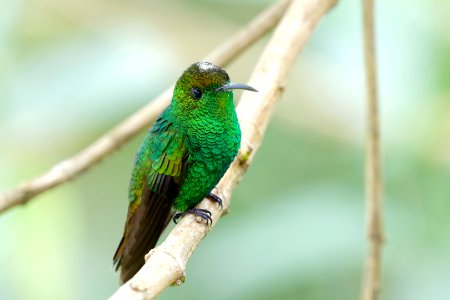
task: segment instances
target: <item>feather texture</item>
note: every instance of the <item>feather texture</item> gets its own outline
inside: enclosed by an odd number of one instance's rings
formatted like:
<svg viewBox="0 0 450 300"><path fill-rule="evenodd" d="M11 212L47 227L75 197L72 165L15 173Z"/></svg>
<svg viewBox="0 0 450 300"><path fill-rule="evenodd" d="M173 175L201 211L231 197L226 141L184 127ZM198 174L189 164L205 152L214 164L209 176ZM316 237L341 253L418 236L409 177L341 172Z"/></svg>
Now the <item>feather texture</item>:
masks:
<svg viewBox="0 0 450 300"><path fill-rule="evenodd" d="M162 116L157 121L146 137L137 154L130 184L129 191L130 202L124 234L113 259L116 269L121 269L121 281L126 282L139 270L144 263L144 257L156 244L162 232L167 225L171 218L171 208L174 200L178 193L182 170L187 158L187 151L183 139L173 125Z"/></svg>
<svg viewBox="0 0 450 300"><path fill-rule="evenodd" d="M227 73L219 67L206 62L199 62L190 66L177 81L171 103L158 119L145 138L136 156L129 191L129 209L123 237L114 257L115 268L121 268L121 282L126 281L134 275L144 263L144 255L155 246L159 237L170 219L171 206L181 212L195 213L197 204L208 195L226 171L237 154L240 144L241 134L233 100L232 88L249 87L242 84L232 84Z"/></svg>

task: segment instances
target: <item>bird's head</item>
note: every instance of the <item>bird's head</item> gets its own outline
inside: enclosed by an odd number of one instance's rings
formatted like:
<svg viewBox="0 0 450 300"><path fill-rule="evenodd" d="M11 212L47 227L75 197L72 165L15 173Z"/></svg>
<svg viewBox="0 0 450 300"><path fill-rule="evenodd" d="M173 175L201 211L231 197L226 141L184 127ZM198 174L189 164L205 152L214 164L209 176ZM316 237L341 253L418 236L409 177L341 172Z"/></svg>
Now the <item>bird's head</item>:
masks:
<svg viewBox="0 0 450 300"><path fill-rule="evenodd" d="M193 64L187 69L183 73L176 83L174 91L173 104L174 108L186 117L199 115L207 113L216 115L225 113L229 108L234 109L232 90L237 89L256 91L256 89L244 84L230 82L230 78L225 70L215 65L208 62L198 62Z"/></svg>

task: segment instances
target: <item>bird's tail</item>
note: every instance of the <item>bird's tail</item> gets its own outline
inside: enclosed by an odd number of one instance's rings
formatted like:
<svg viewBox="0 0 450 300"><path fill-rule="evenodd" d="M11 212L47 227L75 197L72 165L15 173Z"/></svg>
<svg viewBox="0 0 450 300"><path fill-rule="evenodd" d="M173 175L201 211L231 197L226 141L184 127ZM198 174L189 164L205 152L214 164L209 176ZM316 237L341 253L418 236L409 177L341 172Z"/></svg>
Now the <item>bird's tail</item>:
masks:
<svg viewBox="0 0 450 300"><path fill-rule="evenodd" d="M116 251L113 259L116 271L120 268L120 280L122 284L126 282L138 272L145 262L144 257L156 244L160 236L171 219L172 214L171 211L172 202L163 195L156 193L152 193L147 188L144 192L150 193L146 196L142 197L142 201L138 204L134 205L130 205L127 221L124 234Z"/></svg>

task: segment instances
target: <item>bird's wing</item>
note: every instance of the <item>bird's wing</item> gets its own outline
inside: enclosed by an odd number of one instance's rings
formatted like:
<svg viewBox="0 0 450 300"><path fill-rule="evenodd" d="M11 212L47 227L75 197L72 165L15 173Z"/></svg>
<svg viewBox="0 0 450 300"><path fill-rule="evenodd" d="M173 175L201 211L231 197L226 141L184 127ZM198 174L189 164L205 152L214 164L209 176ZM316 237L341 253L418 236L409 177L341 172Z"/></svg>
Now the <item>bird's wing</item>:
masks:
<svg viewBox="0 0 450 300"><path fill-rule="evenodd" d="M178 193L183 169L187 159L187 150L182 135L176 130L172 124L163 118L159 118L146 137L137 154L130 184L129 191L130 203L123 237L113 258L116 269L121 268L121 281L126 282L144 265L144 255L154 248L162 232L171 219L171 208L173 201Z"/></svg>

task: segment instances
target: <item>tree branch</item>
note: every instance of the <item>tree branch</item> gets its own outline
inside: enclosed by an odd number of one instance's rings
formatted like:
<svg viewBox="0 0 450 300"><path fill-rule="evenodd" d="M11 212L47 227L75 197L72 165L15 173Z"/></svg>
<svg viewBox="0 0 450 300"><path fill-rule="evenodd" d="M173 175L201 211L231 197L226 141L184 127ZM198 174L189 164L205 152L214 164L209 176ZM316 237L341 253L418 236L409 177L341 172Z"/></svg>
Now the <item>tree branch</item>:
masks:
<svg viewBox="0 0 450 300"><path fill-rule="evenodd" d="M374 300L378 299L381 285L381 248L384 240L382 218L382 183L380 149L380 141L379 122L377 96L377 74L375 48L374 25L374 0L363 0L364 38L367 96L366 167L366 222L369 247L366 258L362 296L362 300Z"/></svg>
<svg viewBox="0 0 450 300"><path fill-rule="evenodd" d="M296 57L322 15L335 4L336 0L297 0L292 3L263 53L248 83L258 89L260 93L252 93L244 92L237 110L244 140L237 158L217 186L218 193L224 201L224 210L221 210L209 200L203 201L199 207L211 210L213 222L211 226L206 226L190 214L185 216L173 230L162 244L151 251L146 257L146 263L136 275L121 287L110 299L154 299L167 287L173 284L181 284L184 280L186 264L196 247L216 223L222 214L226 212L229 206L231 194L252 161L255 153L261 144L265 129L276 103L282 94L284 82L290 69L293 65Z"/></svg>
<svg viewBox="0 0 450 300"><path fill-rule="evenodd" d="M172 95L173 85L148 104L102 136L79 153L55 165L47 172L36 178L0 195L0 213L19 204L24 204L29 200L43 192L48 190L74 178L84 171L96 164L122 146L143 129L149 127L168 104ZM281 0L261 13L235 35L226 41L203 59L219 65L226 65L275 26L292 0Z"/></svg>

